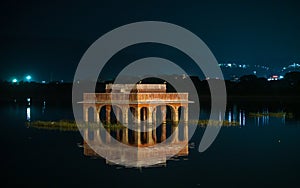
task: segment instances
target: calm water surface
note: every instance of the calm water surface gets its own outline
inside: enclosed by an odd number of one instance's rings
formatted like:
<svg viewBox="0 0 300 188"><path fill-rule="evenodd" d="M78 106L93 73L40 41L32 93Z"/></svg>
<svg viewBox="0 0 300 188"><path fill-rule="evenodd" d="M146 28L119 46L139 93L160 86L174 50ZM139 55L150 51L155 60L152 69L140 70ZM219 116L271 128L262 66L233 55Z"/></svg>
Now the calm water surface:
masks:
<svg viewBox="0 0 300 188"><path fill-rule="evenodd" d="M79 132L70 132L27 128L24 123L28 120L50 120L73 119L72 109L64 106L32 103L29 110L26 105L14 104L1 104L0 111L2 119L0 137L2 145L1 156L1 167L3 171L2 182L6 187L14 185L53 187L63 187L73 185L77 187L86 186L113 187L234 187L300 187L300 153L299 149L300 139L300 119L297 115L297 104L290 106L274 106L266 104L257 104L247 105L241 104L229 105L226 115L227 120L242 122L240 127L226 127L222 128L217 138L211 147L202 154L197 151L204 129L199 127L190 142L189 155L185 157L180 157L173 160L168 160L165 167L157 167L136 169L110 165L106 164L104 159L100 158L84 156L82 145L82 138ZM271 117L267 118L247 117L249 112L267 110L274 111L278 110L291 111L296 114L292 119ZM209 116L204 109L201 116Z"/></svg>

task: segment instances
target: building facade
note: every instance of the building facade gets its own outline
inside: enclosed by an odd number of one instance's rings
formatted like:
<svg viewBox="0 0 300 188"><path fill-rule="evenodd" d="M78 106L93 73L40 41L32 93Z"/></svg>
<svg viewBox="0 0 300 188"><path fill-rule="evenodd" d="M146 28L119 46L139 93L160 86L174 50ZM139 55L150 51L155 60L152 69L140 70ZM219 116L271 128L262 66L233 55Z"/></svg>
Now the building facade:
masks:
<svg viewBox="0 0 300 188"><path fill-rule="evenodd" d="M83 120L86 122L102 122L108 124L118 122L125 124L132 122L137 123L146 122L150 124L157 121L157 117L159 116L161 122L166 124L167 112L167 107L170 112L171 120L175 122L182 120L186 122L188 121L188 104L192 102L188 100L188 93L167 93L166 84L107 84L106 86L105 93L84 93L83 100ZM91 111L93 111L93 117L91 117Z"/></svg>

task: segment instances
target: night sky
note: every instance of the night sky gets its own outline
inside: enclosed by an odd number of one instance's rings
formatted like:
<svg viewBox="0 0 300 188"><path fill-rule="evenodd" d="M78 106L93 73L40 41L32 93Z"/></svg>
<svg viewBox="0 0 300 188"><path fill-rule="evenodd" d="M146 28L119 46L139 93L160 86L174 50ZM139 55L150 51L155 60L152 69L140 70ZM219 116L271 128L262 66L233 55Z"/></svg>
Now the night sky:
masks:
<svg viewBox="0 0 300 188"><path fill-rule="evenodd" d="M173 1L153 1L146 3L139 1L121 2L113 1L98 1L94 2L82 1L16 1L15 0L0 3L0 80L8 80L14 77L21 79L27 74L31 74L36 81L47 80L59 80L72 81L78 63L83 54L92 43L102 35L117 27L133 22L150 20L170 22L184 27L199 36L213 52L219 62L234 61L251 65L256 64L267 65L272 67L288 65L294 62L300 62L300 3L296 1L250 1L242 3L238 1L214 1L196 2L182 1L177 3ZM123 50L112 59L111 64L107 66L103 73L103 78L111 78L126 65L136 59L149 56L158 56L175 61L189 73L194 75L201 74L191 66L187 66L189 59L179 52L175 50L162 45L150 45L142 44L138 46L133 46Z"/></svg>

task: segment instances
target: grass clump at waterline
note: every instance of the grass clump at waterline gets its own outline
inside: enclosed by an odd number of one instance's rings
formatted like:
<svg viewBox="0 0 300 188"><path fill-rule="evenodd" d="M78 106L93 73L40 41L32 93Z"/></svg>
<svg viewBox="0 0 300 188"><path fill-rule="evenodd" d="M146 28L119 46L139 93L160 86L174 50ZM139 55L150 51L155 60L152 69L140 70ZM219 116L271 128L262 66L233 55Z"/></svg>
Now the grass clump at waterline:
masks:
<svg viewBox="0 0 300 188"><path fill-rule="evenodd" d="M26 126L28 127L32 127L42 129L51 129L55 130L70 131L77 131L78 129L78 128L75 121L66 120L54 121L43 121L37 120L39 121L27 122L26 121Z"/></svg>
<svg viewBox="0 0 300 188"><path fill-rule="evenodd" d="M240 126L240 123L236 121L232 121L224 120L223 121L217 120L191 120L188 122L196 124L201 127L212 126Z"/></svg>
<svg viewBox="0 0 300 188"><path fill-rule="evenodd" d="M261 112L254 113L256 112L250 112L249 115L251 117L264 117L268 116L270 117L285 118L293 118L293 113L281 112L265 112L259 113Z"/></svg>
<svg viewBox="0 0 300 188"><path fill-rule="evenodd" d="M109 124L91 123L79 122L81 123L76 124L76 122L71 120L50 121L42 121L38 120L40 121L26 122L26 126L41 129L55 130L68 131L78 131L78 129L83 128L89 127L92 128L96 128L100 126L102 126L107 129L113 130L117 130L125 128L125 126L120 123ZM210 126L240 126L239 122L225 120L221 122L222 121L216 120L190 120L189 123L196 124L201 127Z"/></svg>
<svg viewBox="0 0 300 188"><path fill-rule="evenodd" d="M69 131L78 131L78 129L88 127L93 127L95 128L100 126L101 125L102 127L102 124L96 123L87 123L81 122L77 124L75 121L68 120L52 121L43 121L37 120L39 121L27 122L26 121L26 126L28 127L32 127L42 129L54 130ZM121 129L125 127L123 125L119 123L114 123L116 124L103 124L104 128L113 130L116 129Z"/></svg>

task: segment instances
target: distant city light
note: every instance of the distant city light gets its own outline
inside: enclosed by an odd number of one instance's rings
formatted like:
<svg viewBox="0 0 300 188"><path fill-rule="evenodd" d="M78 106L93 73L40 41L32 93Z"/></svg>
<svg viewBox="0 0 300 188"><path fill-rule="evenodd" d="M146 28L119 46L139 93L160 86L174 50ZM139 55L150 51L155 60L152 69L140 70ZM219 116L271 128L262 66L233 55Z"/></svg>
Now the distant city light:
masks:
<svg viewBox="0 0 300 188"><path fill-rule="evenodd" d="M12 81L12 83L17 83L18 81L15 77Z"/></svg>
<svg viewBox="0 0 300 188"><path fill-rule="evenodd" d="M25 77L27 81L29 81L33 78L29 75L28 75Z"/></svg>
<svg viewBox="0 0 300 188"><path fill-rule="evenodd" d="M31 112L30 107L27 107L26 112L26 117L27 121L30 121L31 119Z"/></svg>

